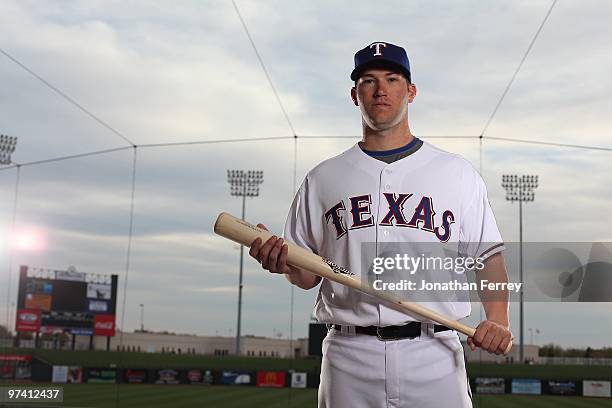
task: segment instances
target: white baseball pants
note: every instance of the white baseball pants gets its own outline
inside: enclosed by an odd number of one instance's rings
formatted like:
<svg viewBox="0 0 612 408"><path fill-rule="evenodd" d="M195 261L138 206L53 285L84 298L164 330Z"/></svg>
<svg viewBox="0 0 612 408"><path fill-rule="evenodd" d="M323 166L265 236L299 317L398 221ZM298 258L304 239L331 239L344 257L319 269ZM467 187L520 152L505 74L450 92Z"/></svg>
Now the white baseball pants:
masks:
<svg viewBox="0 0 612 408"><path fill-rule="evenodd" d="M471 396L465 368L463 349L456 332L451 330L433 334L433 325L424 323L421 338L381 341L375 336L360 334L354 335L344 334L334 329L330 330L323 342L323 357L318 399L318 408L438 408L442 407L455 408L472 408Z"/></svg>

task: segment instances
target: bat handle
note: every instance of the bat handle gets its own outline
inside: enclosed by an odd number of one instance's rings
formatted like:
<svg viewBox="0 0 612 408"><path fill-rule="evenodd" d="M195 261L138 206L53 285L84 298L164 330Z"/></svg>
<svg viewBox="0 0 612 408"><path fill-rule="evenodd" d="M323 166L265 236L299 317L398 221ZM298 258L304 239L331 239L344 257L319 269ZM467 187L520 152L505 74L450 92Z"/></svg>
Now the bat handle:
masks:
<svg viewBox="0 0 612 408"><path fill-rule="evenodd" d="M474 334L475 336L476 329L458 322L457 321L459 327L457 327L454 329L468 336L473 338ZM508 355L510 352L513 346L513 344L512 340L511 340L506 348L503 353L503 355Z"/></svg>

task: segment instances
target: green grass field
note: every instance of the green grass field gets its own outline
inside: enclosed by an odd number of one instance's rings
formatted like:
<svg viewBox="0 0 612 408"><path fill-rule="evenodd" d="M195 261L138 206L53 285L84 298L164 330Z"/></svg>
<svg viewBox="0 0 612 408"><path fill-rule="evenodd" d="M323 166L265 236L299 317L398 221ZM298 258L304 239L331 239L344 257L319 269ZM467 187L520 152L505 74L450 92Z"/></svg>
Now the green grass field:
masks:
<svg viewBox="0 0 612 408"><path fill-rule="evenodd" d="M317 391L313 389L267 389L252 387L229 386L149 385L122 384L118 385L64 384L64 403L53 406L89 408L160 408L164 407L179 408L203 407L250 408L259 406L269 408L315 408ZM575 408L579 407L590 408L611 407L612 403L610 399L540 396L520 396L503 395L499 396L475 396L474 408ZM41 406L41 404L29 404L29 406ZM28 406L28 404L21 404L17 406Z"/></svg>

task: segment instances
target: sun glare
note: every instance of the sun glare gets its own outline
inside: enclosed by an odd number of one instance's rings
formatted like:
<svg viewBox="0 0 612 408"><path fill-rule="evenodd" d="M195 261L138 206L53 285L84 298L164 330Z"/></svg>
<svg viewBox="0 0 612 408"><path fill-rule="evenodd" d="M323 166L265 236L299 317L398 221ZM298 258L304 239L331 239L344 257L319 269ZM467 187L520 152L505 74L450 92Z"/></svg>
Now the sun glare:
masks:
<svg viewBox="0 0 612 408"><path fill-rule="evenodd" d="M32 228L28 228L24 229L17 229L14 234L13 238L10 240L13 248L14 249L22 251L40 251L45 249L46 244L44 235L42 231Z"/></svg>

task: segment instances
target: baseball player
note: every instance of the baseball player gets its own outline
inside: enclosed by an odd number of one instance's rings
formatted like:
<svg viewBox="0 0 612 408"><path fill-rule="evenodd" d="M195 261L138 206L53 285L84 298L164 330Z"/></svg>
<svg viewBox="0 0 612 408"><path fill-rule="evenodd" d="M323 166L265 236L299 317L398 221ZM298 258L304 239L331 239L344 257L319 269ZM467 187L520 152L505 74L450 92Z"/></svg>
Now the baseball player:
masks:
<svg viewBox="0 0 612 408"><path fill-rule="evenodd" d="M508 282L502 254L503 244L488 200L485 186L480 176L465 159L437 148L415 137L410 131L408 107L415 99L417 90L411 79L409 60L404 48L385 42L375 42L358 51L354 56L355 65L350 77L354 82L351 92L352 102L361 110L363 139L348 150L319 164L307 174L291 206L284 231L284 239L306 248L352 271L362 271L362 243L371 243L381 247L388 243L456 243L469 255L480 258L485 266L476 275L491 282ZM267 271L284 274L291 283L305 290L320 286L314 310L315 317L330 328L323 344L323 357L318 401L321 408L441 407L471 407L471 396L465 369L463 350L456 331L406 314L378 302L371 297L286 264L287 247L282 238L274 236L265 242L258 239L253 242L250 253ZM478 325L475 335L467 340L469 345L500 355L512 340L509 329L507 291L483 303L487 319ZM456 320L470 315L470 302L446 301L427 304L429 308Z"/></svg>

